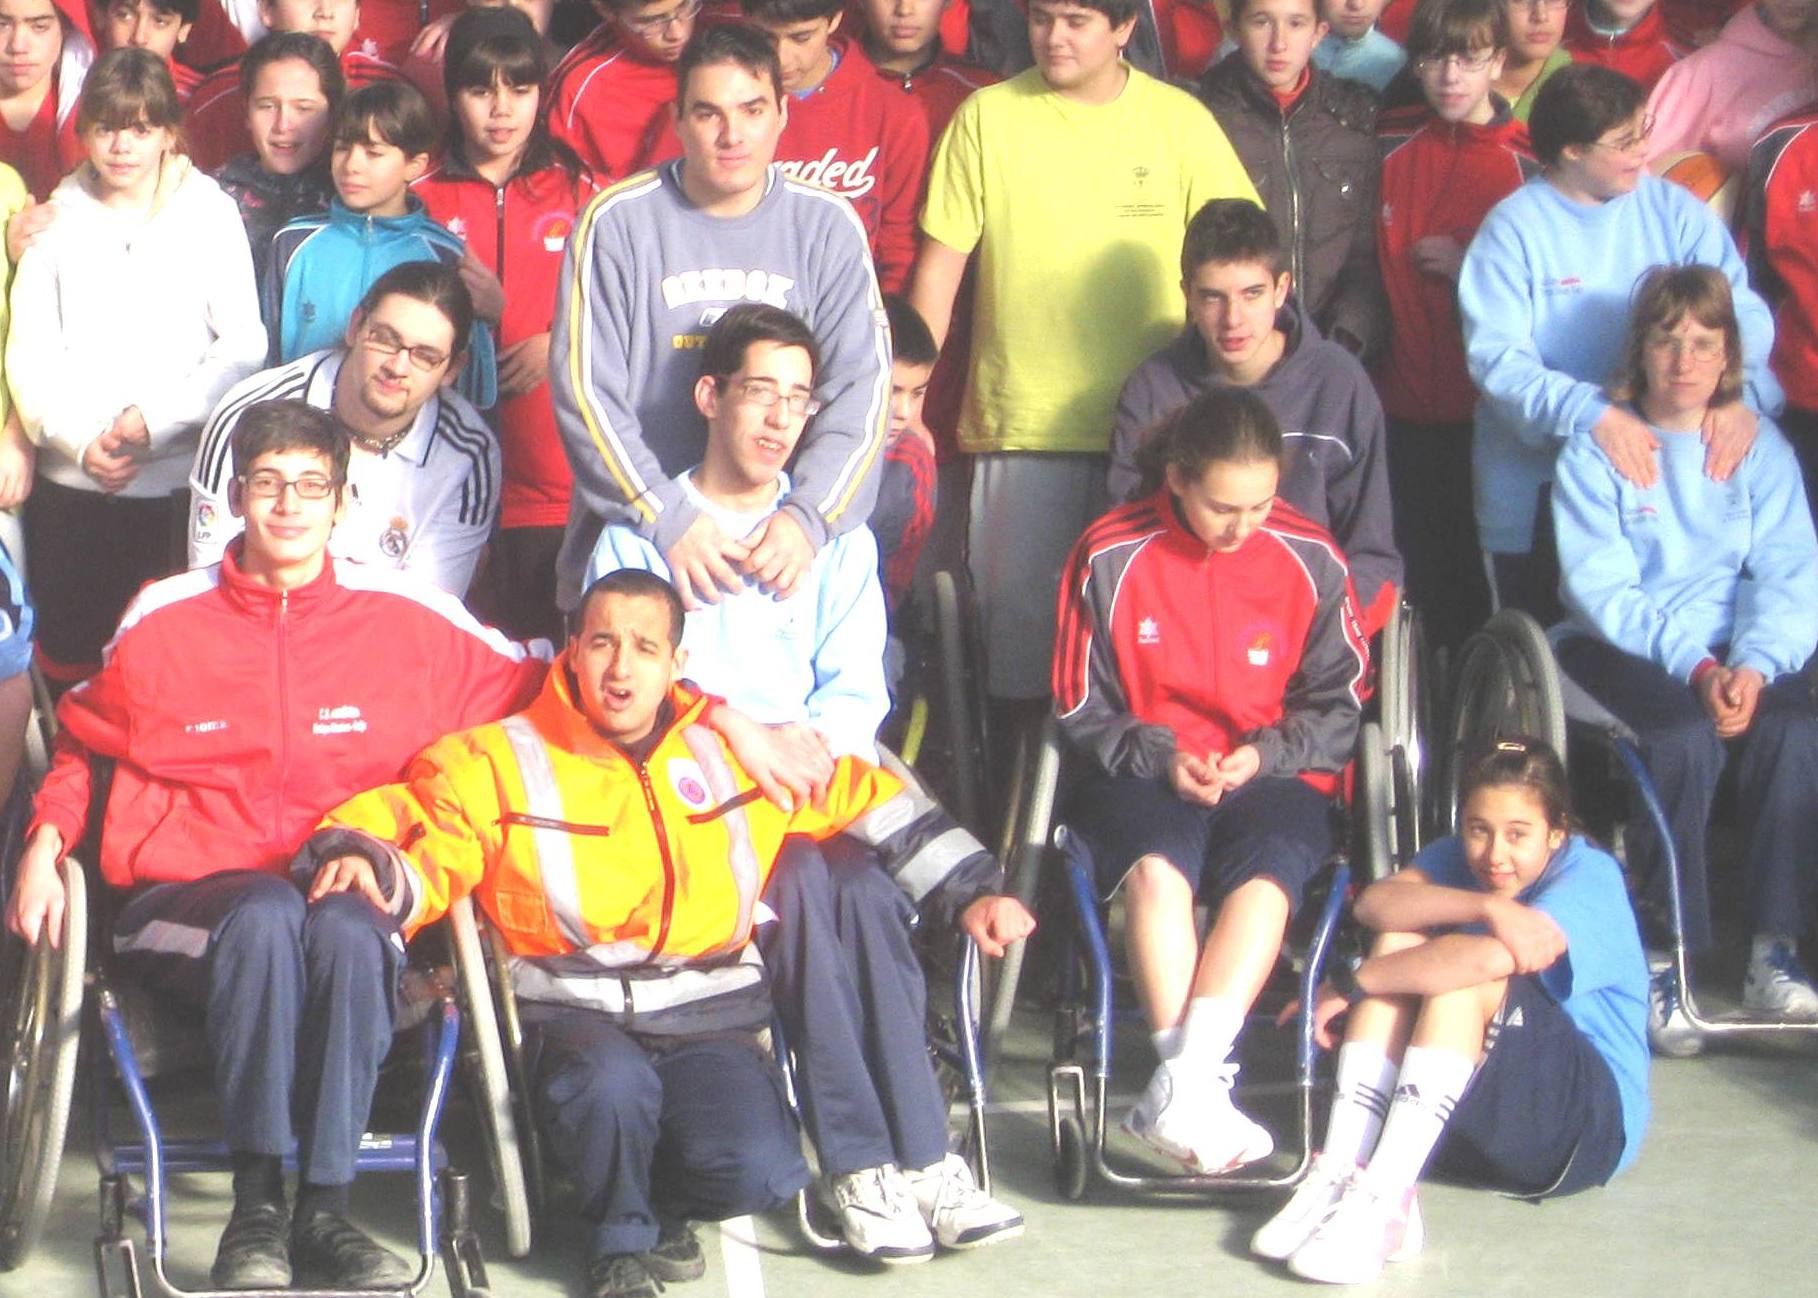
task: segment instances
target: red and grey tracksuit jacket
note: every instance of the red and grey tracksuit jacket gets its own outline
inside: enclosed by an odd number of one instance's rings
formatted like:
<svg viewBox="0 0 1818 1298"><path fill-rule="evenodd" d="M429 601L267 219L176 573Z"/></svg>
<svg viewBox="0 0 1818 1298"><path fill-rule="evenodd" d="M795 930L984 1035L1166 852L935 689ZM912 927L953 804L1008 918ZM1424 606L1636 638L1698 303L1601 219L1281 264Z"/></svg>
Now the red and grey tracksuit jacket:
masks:
<svg viewBox="0 0 1818 1298"><path fill-rule="evenodd" d="M1818 411L1818 129L1818 112L1805 112L1781 121L1767 131L1751 150L1743 195L1742 230L1751 283L1774 307L1775 323L1770 368L1784 387L1789 405L1803 411Z"/></svg>
<svg viewBox="0 0 1818 1298"><path fill-rule="evenodd" d="M193 91L185 108L183 127L192 160L200 169L212 173L238 154L252 151L254 146L246 124L247 103L240 84L240 65L238 59L209 73ZM348 93L378 81L399 79L401 75L395 65L361 51L356 45L352 45L339 57Z"/></svg>
<svg viewBox="0 0 1818 1298"><path fill-rule="evenodd" d="M1389 345L1373 370L1385 412L1391 419L1423 423L1467 423L1472 417L1477 395L1467 371L1455 281L1418 270L1413 260L1413 245L1427 236L1445 236L1467 248L1490 209L1524 183L1538 168L1528 148L1525 128L1499 99L1495 118L1485 125L1449 124L1433 116L1424 104L1386 115L1380 127L1384 154L1377 226L1378 260L1389 305Z"/></svg>
<svg viewBox="0 0 1818 1298"><path fill-rule="evenodd" d="M532 158L505 186L496 187L472 170L455 150L412 186L431 217L461 239L474 255L498 276L505 290L505 307L497 338L501 352L525 338L551 331L563 256L578 212L595 190L587 172L574 173L552 158ZM572 488L572 473L557 429L548 380L529 391L500 399L493 411L500 432L504 477L499 525L509 528L565 525Z"/></svg>
<svg viewBox="0 0 1818 1298"><path fill-rule="evenodd" d="M1604 66L1634 79L1649 91L1672 64L1687 53L1671 39L1660 4L1653 5L1628 31L1610 35L1596 31L1589 23L1582 3L1573 3L1562 43L1576 62Z"/></svg>
<svg viewBox="0 0 1818 1298"><path fill-rule="evenodd" d="M325 812L364 789L400 779L413 754L440 735L508 715L534 699L547 672L547 644L530 650L475 622L457 599L406 573L329 560L316 580L281 594L242 573L237 541L220 563L148 584L126 610L100 673L72 689L58 705L60 732L53 764L37 797L34 823L55 825L68 849L80 842L89 819L92 756L115 760L99 863L107 883L121 888L192 879L236 868L282 874Z"/></svg>
<svg viewBox="0 0 1818 1298"><path fill-rule="evenodd" d="M1262 775L1296 776L1329 794L1352 753L1365 686L1368 658L1343 557L1328 533L1278 499L1264 524L1231 553L1214 552L1182 523L1170 494L1166 490L1117 508L1087 528L1062 573L1053 678L1056 713L1064 735L1111 774L1165 779L1176 751L1226 753L1247 742L1260 751Z"/></svg>

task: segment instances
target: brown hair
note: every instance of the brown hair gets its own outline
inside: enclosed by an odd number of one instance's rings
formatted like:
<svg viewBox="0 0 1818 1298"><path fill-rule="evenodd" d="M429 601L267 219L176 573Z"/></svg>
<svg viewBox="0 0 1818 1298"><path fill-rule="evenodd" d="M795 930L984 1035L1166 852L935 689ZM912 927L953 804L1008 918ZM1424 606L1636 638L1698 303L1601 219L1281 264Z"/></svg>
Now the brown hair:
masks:
<svg viewBox="0 0 1818 1298"><path fill-rule="evenodd" d="M1139 496L1159 491L1172 467L1183 481L1197 482L1214 462L1238 463L1281 462L1283 450L1282 433L1272 409L1252 390L1239 387L1212 387L1167 418L1135 454L1142 481Z"/></svg>
<svg viewBox="0 0 1818 1298"><path fill-rule="evenodd" d="M163 59L148 50L134 47L120 47L102 54L86 75L77 108L76 127L79 135L97 126L114 130L129 129L142 123L173 132L173 152L186 152L181 130L183 111L169 70Z"/></svg>
<svg viewBox="0 0 1818 1298"><path fill-rule="evenodd" d="M1514 736L1497 740L1471 763L1460 783L1456 802L1461 811L1474 793L1485 787L1517 787L1529 793L1541 808L1550 829L1569 831L1573 825L1569 787L1563 763L1557 753L1543 740L1529 736Z"/></svg>
<svg viewBox="0 0 1818 1298"><path fill-rule="evenodd" d="M1635 291L1620 368L1606 389L1614 400L1637 403L1646 392L1644 353L1649 334L1656 329L1669 331L1688 318L1703 327L1721 330L1726 353L1723 371L1710 402L1716 407L1739 399L1743 385L1741 340L1730 284L1720 271L1708 265L1658 265L1644 275Z"/></svg>

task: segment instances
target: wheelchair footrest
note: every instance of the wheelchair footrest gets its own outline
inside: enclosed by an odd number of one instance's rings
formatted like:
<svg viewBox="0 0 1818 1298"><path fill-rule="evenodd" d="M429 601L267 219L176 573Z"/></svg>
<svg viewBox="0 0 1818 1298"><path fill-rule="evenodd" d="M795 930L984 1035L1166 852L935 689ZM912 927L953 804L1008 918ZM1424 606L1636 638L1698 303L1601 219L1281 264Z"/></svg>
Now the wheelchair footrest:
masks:
<svg viewBox="0 0 1818 1298"><path fill-rule="evenodd" d="M94 1246L97 1283L99 1298L144 1298L138 1274L135 1249L130 1239L120 1235L101 1235L96 1238Z"/></svg>

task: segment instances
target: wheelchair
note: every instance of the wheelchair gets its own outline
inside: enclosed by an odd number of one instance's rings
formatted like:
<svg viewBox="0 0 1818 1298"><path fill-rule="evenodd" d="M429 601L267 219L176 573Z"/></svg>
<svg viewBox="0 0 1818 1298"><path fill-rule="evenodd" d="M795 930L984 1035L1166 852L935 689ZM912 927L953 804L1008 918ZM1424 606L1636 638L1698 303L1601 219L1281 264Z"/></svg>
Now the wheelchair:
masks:
<svg viewBox="0 0 1818 1298"><path fill-rule="evenodd" d="M23 1264L41 1234L56 1188L80 1059L86 1059L92 1084L93 1128L100 1200L100 1230L93 1247L101 1298L139 1298L145 1291L137 1247L126 1231L129 1217L142 1223L151 1291L172 1298L211 1292L185 1288L168 1272L167 1203L172 1175L232 1171L230 1153L219 1140L169 1137L152 1104L150 1078L187 1069L207 1057L196 1016L157 1005L130 980L116 977L109 942L113 902L92 864L93 852L72 851L60 866L67 899L58 946L42 937L32 946L0 933L0 987L6 1036L0 1046L5 1091L0 1098L0 1271ZM461 1016L453 1000L441 998L425 1036L424 1095L415 1128L403 1134L366 1134L356 1157L356 1171L408 1173L413 1179L418 1272L408 1287L376 1293L423 1293L442 1257L454 1298L484 1298L490 1287L470 1222L465 1175L448 1165L436 1135L455 1068ZM29 780L22 775L7 811L7 883L31 813ZM32 722L31 761L43 761L51 714L41 710ZM337 1298L377 1298L355 1291L287 1290ZM118 1105L128 1113L127 1131L119 1131Z"/></svg>
<svg viewBox="0 0 1818 1298"><path fill-rule="evenodd" d="M1634 731L1561 671L1545 633L1527 613L1504 608L1468 640L1462 652L1446 730L1442 789L1448 802L1448 819L1455 814L1455 790L1464 764L1498 738L1526 733L1546 740L1565 761L1570 740L1582 740L1594 754L1605 754L1637 797L1661 844L1673 962L1682 1007L1691 1024L1709 1036L1818 1033L1818 1023L1771 1019L1740 1013L1710 1014L1699 1010L1691 981L1679 858L1666 811L1644 760Z"/></svg>
<svg viewBox="0 0 1818 1298"><path fill-rule="evenodd" d="M548 1213L557 1192L531 1098L533 1091L526 1064L525 1035L511 973L512 958L499 932L466 897L449 910L449 933L459 1005L471 1025L462 1057L464 1079L483 1124L492 1165L495 1205L503 1219L507 1253L516 1260L528 1255L535 1239L538 1219ZM956 1144L983 1189L990 1192L991 1174L987 1150L985 1072L978 1038L980 961L975 943L960 937L952 991L945 1005L929 997L929 1049L950 1110L956 1101L964 1102L965 1116ZM810 1185L796 1197L796 1219L803 1236L816 1251L834 1253L845 1247ZM792 1104L796 1094L794 1072L779 1025L769 1031ZM906 782L921 789L920 780L887 748L882 763Z"/></svg>

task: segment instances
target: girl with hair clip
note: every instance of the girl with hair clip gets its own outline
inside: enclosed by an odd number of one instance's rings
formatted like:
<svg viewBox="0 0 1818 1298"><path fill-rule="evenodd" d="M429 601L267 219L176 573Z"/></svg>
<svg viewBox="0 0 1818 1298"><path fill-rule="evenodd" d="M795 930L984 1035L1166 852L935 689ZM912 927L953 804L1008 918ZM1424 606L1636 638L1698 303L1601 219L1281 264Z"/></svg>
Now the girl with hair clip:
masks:
<svg viewBox="0 0 1818 1298"><path fill-rule="evenodd" d="M148 50L125 47L105 53L91 69L77 111L77 129L88 158L54 190L57 218L22 257L13 281L6 370L23 426L38 447L38 483L25 504L26 538L33 561L39 660L53 681L65 686L92 674L128 600L144 582L179 569L188 472L201 424L227 389L260 366L266 347L248 247L235 203L184 155L176 90L164 61Z"/></svg>
<svg viewBox="0 0 1818 1298"><path fill-rule="evenodd" d="M503 450L504 480L499 533L493 545L483 591L475 592L493 619L513 635L559 637L561 625L555 599L555 563L568 513L572 476L555 422L548 381L550 335L562 259L576 214L594 190L593 180L569 150L551 138L541 113L541 85L548 75L546 45L529 20L515 8L481 8L462 13L449 31L443 70L452 123L445 159L412 186L432 217L466 242L469 257L462 265L496 280L489 288L505 297L499 332L499 401L494 413Z"/></svg>
<svg viewBox="0 0 1818 1298"><path fill-rule="evenodd" d="M1369 886L1356 900L1355 918L1376 935L1367 958L1355 968L1334 960L1314 1006L1317 1039L1330 1049L1333 1019L1346 1015L1333 1104L1323 1148L1288 1204L1253 1236L1252 1251L1310 1280L1357 1284L1377 1278L1386 1261L1409 1259L1421 1250L1424 1233L1415 1184L1429 1161L1465 1181L1537 1201L1603 1184L1634 1161L1647 1120L1646 970L1621 871L1613 857L1572 830L1566 777L1559 758L1542 741L1519 738L1499 742L1467 771L1459 789L1458 832L1426 847L1407 869Z"/></svg>
<svg viewBox="0 0 1818 1298"><path fill-rule="evenodd" d="M1089 526L1062 573L1053 679L1056 712L1063 735L1097 766L1080 781L1066 818L1091 849L1103 896L1126 893L1128 962L1160 1063L1124 1125L1127 1131L1191 1170L1219 1173L1268 1156L1273 1137L1234 1105L1235 1045L1248 1013L1276 963L1289 917L1332 848L1329 804L1355 741L1366 653L1344 560L1329 534L1278 499L1282 434L1268 406L1251 389L1218 388L1202 393L1172 418L1141 451L1149 491ZM1196 896L1213 910L1211 931L1202 948L1193 919Z"/></svg>
<svg viewBox="0 0 1818 1298"><path fill-rule="evenodd" d="M1818 820L1818 713L1803 669L1818 643L1818 546L1795 454L1779 429L1764 416L1752 446L1727 482L1706 475L1700 430L1711 407L1732 400L1744 382L1737 316L1728 279L1713 267L1657 266L1642 281L1630 318L1619 374L1608 392L1648 428L1660 474L1647 488L1627 480L1589 438L1570 442L1558 461L1552 505L1569 617L1558 652L1562 668L1635 731L1668 815L1680 862L1688 946L1697 953L1711 945L1705 838L1716 785L1731 753L1737 762L1738 824L1744 828L1748 886L1745 914L1754 938L1743 989L1744 1007L1756 1014L1806 1021L1818 1018L1818 993L1796 956L1811 910L1810 826ZM1656 957L1649 1026L1655 1049L1671 1055L1695 1054L1702 1041L1684 1014L1670 960ZM1632 817L1634 862L1651 887L1650 910L1664 906L1664 871L1650 817Z"/></svg>

